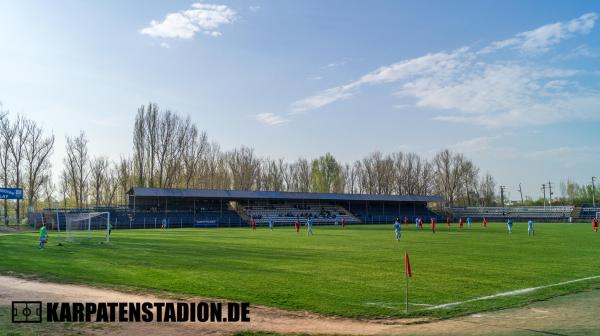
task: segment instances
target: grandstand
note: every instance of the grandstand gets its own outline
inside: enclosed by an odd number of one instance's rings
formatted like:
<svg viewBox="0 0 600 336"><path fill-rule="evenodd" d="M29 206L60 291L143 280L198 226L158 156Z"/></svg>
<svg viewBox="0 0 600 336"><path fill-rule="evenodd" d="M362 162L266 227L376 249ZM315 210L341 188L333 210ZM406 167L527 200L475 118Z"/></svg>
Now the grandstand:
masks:
<svg viewBox="0 0 600 336"><path fill-rule="evenodd" d="M485 217L489 220L506 220L510 218L518 220L527 220L532 219L540 221L559 221L566 222L573 216L574 206L531 206L529 207L455 207L448 209L454 218L463 217L463 218L470 217L477 220L480 220Z"/></svg>
<svg viewBox="0 0 600 336"><path fill-rule="evenodd" d="M583 206L579 209L579 213L577 217L581 219L585 219L590 220L593 218L595 218L600 211L600 207L593 207L593 206L589 204Z"/></svg>
<svg viewBox="0 0 600 336"><path fill-rule="evenodd" d="M270 219L277 225L292 225L296 219L304 224L309 218L316 224L330 224L343 219L347 224L370 223L392 223L397 217L402 218L406 217L412 222L417 216L426 221L437 216L427 208L429 203L444 203L444 199L436 196L376 195L295 192L240 191L230 190L139 188L132 188L128 193L128 205L124 207L79 209L46 209L43 213L34 214L33 223L45 222L53 230L59 229L64 223L65 214L71 212L110 212L110 222L116 228L159 228L165 219L169 227L235 227L246 226L254 218L258 225L266 225Z"/></svg>
<svg viewBox="0 0 600 336"><path fill-rule="evenodd" d="M311 218L314 223L323 224L339 222L343 219L346 223L351 224L361 223L361 221L342 206L336 205L312 203L300 204L292 202L282 202L284 203L267 204L263 205L245 206L243 208L249 218L255 219L257 224L264 224L273 219L274 223L286 224L290 224L297 220L302 221Z"/></svg>

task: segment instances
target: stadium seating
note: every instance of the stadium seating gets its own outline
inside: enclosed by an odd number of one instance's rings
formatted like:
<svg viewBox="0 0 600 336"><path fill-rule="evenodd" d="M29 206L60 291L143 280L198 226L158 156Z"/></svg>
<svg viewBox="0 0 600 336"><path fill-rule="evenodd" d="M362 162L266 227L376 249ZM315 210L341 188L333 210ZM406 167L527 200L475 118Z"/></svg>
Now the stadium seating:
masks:
<svg viewBox="0 0 600 336"><path fill-rule="evenodd" d="M110 209L94 209L46 209L34 218L33 222L37 224L43 222L48 226L50 230L64 229L66 218L68 213L105 212L110 212L110 221L114 229L125 228L160 228L162 224L163 219L167 219L167 226L180 228L221 226L228 227L237 227L246 225L246 223L236 212L231 210L215 211L197 211L196 213L187 211L172 211L168 212L144 211L132 212L127 209L114 208ZM93 220L92 226L101 226L105 225L105 219L98 218Z"/></svg>
<svg viewBox="0 0 600 336"><path fill-rule="evenodd" d="M330 205L310 204L285 203L281 204L277 204L257 206L244 206L243 208L248 217L255 220L258 225L267 224L269 220L273 220L275 224L293 224L298 219L301 223L305 223L308 218L312 219L315 224L335 223L336 219L339 223L343 219L347 224L360 223L360 220L354 216L344 208L340 206Z"/></svg>
<svg viewBox="0 0 600 336"><path fill-rule="evenodd" d="M350 208L350 212L364 223L393 223L398 217L402 222L405 216L408 220L412 224L416 218L420 218L425 222L429 222L433 218L440 219L441 217L428 209L425 204L409 204L404 204L392 206L391 205L383 206L379 204L359 205L355 204Z"/></svg>
<svg viewBox="0 0 600 336"><path fill-rule="evenodd" d="M580 213L578 217L580 219L585 219L590 220L593 218L595 218L597 213L600 212L600 207L598 207L598 206L594 208L590 203L589 205L585 205L580 208Z"/></svg>
<svg viewBox="0 0 600 336"><path fill-rule="evenodd" d="M509 218L516 219L558 220L562 220L567 221L572 214L574 207L572 206L533 206L529 207L456 207L449 209L455 218L462 217L464 218L469 217L476 219L486 218L490 220L504 220Z"/></svg>

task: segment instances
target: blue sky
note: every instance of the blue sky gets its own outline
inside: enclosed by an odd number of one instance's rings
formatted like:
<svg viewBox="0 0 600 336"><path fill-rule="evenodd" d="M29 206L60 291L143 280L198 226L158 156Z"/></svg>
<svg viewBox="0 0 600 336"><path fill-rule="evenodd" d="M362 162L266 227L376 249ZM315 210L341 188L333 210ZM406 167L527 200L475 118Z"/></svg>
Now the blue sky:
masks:
<svg viewBox="0 0 600 336"><path fill-rule="evenodd" d="M564 1L271 1L220 1L216 2L164 1L96 1L1 1L0 6L0 102L13 113L22 113L41 122L56 134L55 166L62 162L65 134L88 133L91 153L115 158L131 153L131 130L137 107L150 101L190 117L226 150L243 144L254 147L260 155L293 160L300 156L312 158L328 151L343 161L353 161L373 151L413 151L427 157L445 147L463 152L485 171L489 171L517 197L516 188L520 181L528 195L538 197L541 184L551 179L555 183L571 178L581 183L600 173L600 31L598 25L600 3Z"/></svg>

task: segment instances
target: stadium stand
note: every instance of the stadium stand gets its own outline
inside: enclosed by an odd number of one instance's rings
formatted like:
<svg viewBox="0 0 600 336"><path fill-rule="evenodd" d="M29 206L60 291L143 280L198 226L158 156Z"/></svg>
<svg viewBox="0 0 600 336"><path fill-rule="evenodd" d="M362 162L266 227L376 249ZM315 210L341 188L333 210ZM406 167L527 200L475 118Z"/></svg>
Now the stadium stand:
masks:
<svg viewBox="0 0 600 336"><path fill-rule="evenodd" d="M600 212L600 207L594 207L590 204L586 205L583 205L580 209L579 213L577 217L580 219L592 220L590 219L595 218L597 213Z"/></svg>
<svg viewBox="0 0 600 336"><path fill-rule="evenodd" d="M425 221L437 216L428 209L428 202L445 203L443 198L432 196L381 195L290 192L245 191L193 189L132 188L128 193L128 205L124 207L75 209L46 209L41 213L33 213L31 220L34 225L43 222L49 225L50 229L55 230L64 225L66 213L110 212L110 221L114 228L160 228L164 219L169 227L202 227L219 226L232 227L247 226L253 217L259 225L266 225L271 218L277 225L291 225L297 218L304 224L308 218L312 218L315 224L328 224L343 219L347 224L366 223L392 223L395 219L407 217L411 222L417 217L421 217Z"/></svg>
<svg viewBox="0 0 600 336"><path fill-rule="evenodd" d="M479 220L485 217L489 220L505 220L509 218L514 219L532 219L546 221L568 221L569 217L571 217L574 210L573 206L533 206L529 207L454 207L449 210L455 218L462 217L464 218L469 217Z"/></svg>
<svg viewBox="0 0 600 336"><path fill-rule="evenodd" d="M273 220L275 224L293 224L296 219L303 223L308 219L312 219L315 224L335 223L336 219L339 223L342 219L347 223L352 224L360 223L360 220L354 216L343 207L334 205L322 205L315 203L301 204L285 202L287 203L262 206L245 206L244 208L249 217L256 220L256 224L266 224L269 220Z"/></svg>

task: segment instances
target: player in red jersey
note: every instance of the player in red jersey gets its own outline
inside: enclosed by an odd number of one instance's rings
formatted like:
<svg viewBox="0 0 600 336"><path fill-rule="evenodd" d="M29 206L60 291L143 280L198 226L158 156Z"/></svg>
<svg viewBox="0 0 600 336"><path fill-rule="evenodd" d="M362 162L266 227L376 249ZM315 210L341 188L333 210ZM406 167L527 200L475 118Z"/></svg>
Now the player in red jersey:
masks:
<svg viewBox="0 0 600 336"><path fill-rule="evenodd" d="M251 226L253 231L256 230L256 219L254 218L252 218L251 222Z"/></svg>
<svg viewBox="0 0 600 336"><path fill-rule="evenodd" d="M459 226L462 230L463 226L463 220L461 216L459 219Z"/></svg>
<svg viewBox="0 0 600 336"><path fill-rule="evenodd" d="M483 227L487 227L487 220L484 216L483 220L482 224L483 222Z"/></svg>
<svg viewBox="0 0 600 336"><path fill-rule="evenodd" d="M298 233L300 229L300 222L297 218L294 224L296 232Z"/></svg>
<svg viewBox="0 0 600 336"><path fill-rule="evenodd" d="M592 225L594 232L598 232L598 227L599 223L597 218L593 218L592 223Z"/></svg>
<svg viewBox="0 0 600 336"><path fill-rule="evenodd" d="M408 217L406 216L405 215L404 219L403 223L404 221L404 225L407 225L408 223Z"/></svg>
<svg viewBox="0 0 600 336"><path fill-rule="evenodd" d="M451 220L449 216L448 215L446 220L448 229L450 229Z"/></svg>
<svg viewBox="0 0 600 336"><path fill-rule="evenodd" d="M419 229L422 230L423 230L423 221L421 217L419 217L418 221Z"/></svg>
<svg viewBox="0 0 600 336"><path fill-rule="evenodd" d="M346 223L344 218L341 219L341 225L343 229L345 227L345 223Z"/></svg>
<svg viewBox="0 0 600 336"><path fill-rule="evenodd" d="M432 217L431 220L431 225L432 233L435 233L436 219Z"/></svg>

